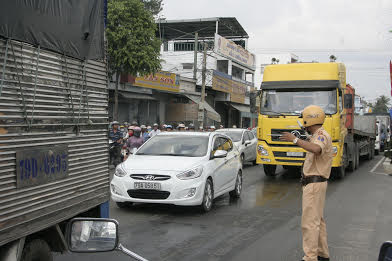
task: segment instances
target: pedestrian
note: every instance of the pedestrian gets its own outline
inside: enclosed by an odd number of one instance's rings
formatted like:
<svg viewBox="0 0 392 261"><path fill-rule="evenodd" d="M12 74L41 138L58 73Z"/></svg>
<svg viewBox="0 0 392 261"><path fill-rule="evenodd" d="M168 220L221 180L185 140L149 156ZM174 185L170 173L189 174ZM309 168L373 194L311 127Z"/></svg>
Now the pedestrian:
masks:
<svg viewBox="0 0 392 261"><path fill-rule="evenodd" d="M312 135L309 141L302 140L290 133L284 132L279 140L292 142L307 151L305 161L303 165L303 171L302 184L303 188L302 203L302 226L303 246L304 256L303 261L329 260L329 253L327 239L326 224L324 218L324 209L327 185L331 170L333 157L332 148L332 143L330 135L326 132L322 126L325 119L325 113L319 106L311 105L304 109L302 115L304 125L307 131Z"/></svg>
<svg viewBox="0 0 392 261"><path fill-rule="evenodd" d="M133 153L133 149L138 149L144 142L143 138L141 135L141 128L139 127L135 127L133 131L134 132L132 137L130 137L127 141L127 150L131 153Z"/></svg>
<svg viewBox="0 0 392 261"><path fill-rule="evenodd" d="M178 131L185 131L185 124L181 123L178 125Z"/></svg>
<svg viewBox="0 0 392 261"><path fill-rule="evenodd" d="M159 125L156 123L153 124L153 129L149 134L150 137L153 137L161 132L159 129Z"/></svg>
<svg viewBox="0 0 392 261"><path fill-rule="evenodd" d="M121 146L123 142L123 134L119 129L119 123L118 121L114 121L113 123L112 121L112 128L109 132L110 148L109 152L110 156L110 164L112 164L116 167L121 161Z"/></svg>
<svg viewBox="0 0 392 261"><path fill-rule="evenodd" d="M145 125L141 125L141 134L144 141L145 142L150 138L149 134L147 130L147 127Z"/></svg>
<svg viewBox="0 0 392 261"><path fill-rule="evenodd" d="M213 132L217 129L216 128L213 124L211 127L210 125L209 132Z"/></svg>

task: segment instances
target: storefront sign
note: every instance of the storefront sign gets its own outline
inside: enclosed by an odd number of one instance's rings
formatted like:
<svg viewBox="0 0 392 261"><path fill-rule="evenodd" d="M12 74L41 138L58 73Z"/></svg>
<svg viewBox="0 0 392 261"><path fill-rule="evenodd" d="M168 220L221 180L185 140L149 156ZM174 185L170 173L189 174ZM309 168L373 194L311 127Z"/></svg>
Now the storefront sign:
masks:
<svg viewBox="0 0 392 261"><path fill-rule="evenodd" d="M156 89L164 91L177 92L181 91L180 90L179 76L173 73L166 72L160 71L162 72L158 72L153 75L149 75L142 77L136 77L133 85L136 86L140 87Z"/></svg>
<svg viewBox="0 0 392 261"><path fill-rule="evenodd" d="M212 85L212 89L223 92L229 93L230 95L230 101L232 102L245 104L245 94L247 89L247 85L244 83L237 81L233 80L230 75L227 75L223 73L216 71L215 70L213 74Z"/></svg>
<svg viewBox="0 0 392 261"><path fill-rule="evenodd" d="M215 34L215 42L214 51L219 54L227 58L237 62L249 68L254 69L255 67L255 55L251 53L242 47L227 39L217 34Z"/></svg>

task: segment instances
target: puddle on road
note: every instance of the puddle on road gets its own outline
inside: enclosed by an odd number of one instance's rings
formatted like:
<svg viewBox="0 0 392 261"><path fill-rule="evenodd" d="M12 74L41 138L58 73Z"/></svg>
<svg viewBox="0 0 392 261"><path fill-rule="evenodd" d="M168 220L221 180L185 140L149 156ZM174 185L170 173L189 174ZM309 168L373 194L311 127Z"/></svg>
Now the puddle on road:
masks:
<svg viewBox="0 0 392 261"><path fill-rule="evenodd" d="M297 177L292 177L288 171L283 171L275 178L270 178L266 177L256 183L245 188L242 192L241 199L237 201L232 201L228 196L221 197L216 200L215 205L220 206L230 205L231 206L236 205L242 209L248 209L256 207L261 207L265 206L277 208L282 207L301 199L302 194L301 186Z"/></svg>

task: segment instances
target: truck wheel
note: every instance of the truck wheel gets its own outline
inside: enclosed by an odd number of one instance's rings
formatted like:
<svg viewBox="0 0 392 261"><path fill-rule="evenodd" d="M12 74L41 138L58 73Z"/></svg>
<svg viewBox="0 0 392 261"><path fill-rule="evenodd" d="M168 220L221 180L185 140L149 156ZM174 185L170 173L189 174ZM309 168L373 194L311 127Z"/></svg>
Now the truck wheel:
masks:
<svg viewBox="0 0 392 261"><path fill-rule="evenodd" d="M355 150L356 162L355 169L358 169L359 165L360 157L360 155L358 147L358 143L356 141L355 146Z"/></svg>
<svg viewBox="0 0 392 261"><path fill-rule="evenodd" d="M334 173L334 177L338 179L343 179L345 176L345 168L344 166L340 166L340 167L333 168Z"/></svg>
<svg viewBox="0 0 392 261"><path fill-rule="evenodd" d="M40 239L34 239L26 244L24 247L22 254L21 261L52 261L53 257L49 246L44 240Z"/></svg>
<svg viewBox="0 0 392 261"><path fill-rule="evenodd" d="M276 176L276 167L278 166L274 165L263 165L265 175L271 177Z"/></svg>
<svg viewBox="0 0 392 261"><path fill-rule="evenodd" d="M356 171L355 170L356 162L356 153L357 155L356 151L355 146L354 144L354 149L352 154L351 157L351 161L349 163L348 169L352 172Z"/></svg>

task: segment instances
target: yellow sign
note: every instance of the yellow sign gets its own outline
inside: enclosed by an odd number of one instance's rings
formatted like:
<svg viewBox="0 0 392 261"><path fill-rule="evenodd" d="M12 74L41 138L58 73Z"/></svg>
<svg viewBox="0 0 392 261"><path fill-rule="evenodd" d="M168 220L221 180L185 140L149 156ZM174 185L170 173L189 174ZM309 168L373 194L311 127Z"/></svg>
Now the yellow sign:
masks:
<svg viewBox="0 0 392 261"><path fill-rule="evenodd" d="M177 74L166 72L160 71L162 72L158 72L153 75L149 75L142 77L136 77L135 79L134 86L149 88L165 91L175 92L179 92L180 91L180 87L179 78Z"/></svg>
<svg viewBox="0 0 392 261"><path fill-rule="evenodd" d="M219 54L227 58L237 62L249 68L254 69L255 67L255 55L251 53L245 49L241 46L234 43L234 42L227 39L217 34L215 34L215 42L214 51Z"/></svg>
<svg viewBox="0 0 392 261"><path fill-rule="evenodd" d="M245 94L247 89L247 85L244 83L236 81L233 80L230 75L227 75L223 73L216 71L215 70L213 74L212 85L212 89L230 94L230 101L232 102L245 104Z"/></svg>

